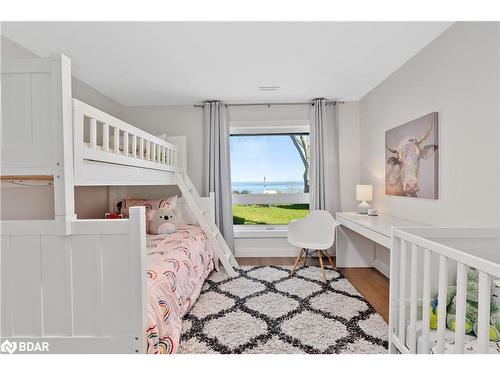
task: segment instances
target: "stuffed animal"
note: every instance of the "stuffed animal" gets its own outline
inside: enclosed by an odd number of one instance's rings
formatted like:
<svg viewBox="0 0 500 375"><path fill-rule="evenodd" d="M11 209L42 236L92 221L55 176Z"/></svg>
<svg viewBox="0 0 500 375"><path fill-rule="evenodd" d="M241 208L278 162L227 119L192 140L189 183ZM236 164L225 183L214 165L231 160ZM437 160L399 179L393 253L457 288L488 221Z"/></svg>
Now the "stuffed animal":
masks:
<svg viewBox="0 0 500 375"><path fill-rule="evenodd" d="M160 208L156 209L148 210L149 234L170 234L176 232L180 224L180 220L174 210L169 208Z"/></svg>
<svg viewBox="0 0 500 375"><path fill-rule="evenodd" d="M478 300L479 279L477 270L469 269L467 277L466 314L465 318L464 329L466 334L473 334L477 336ZM500 341L500 306L498 296L498 289L493 289L495 290L492 294L490 304L490 316L489 341ZM446 322L447 328L455 332L456 314L456 296L457 290L456 286L449 286L447 295ZM437 329L437 297L431 301L430 322L430 329Z"/></svg>

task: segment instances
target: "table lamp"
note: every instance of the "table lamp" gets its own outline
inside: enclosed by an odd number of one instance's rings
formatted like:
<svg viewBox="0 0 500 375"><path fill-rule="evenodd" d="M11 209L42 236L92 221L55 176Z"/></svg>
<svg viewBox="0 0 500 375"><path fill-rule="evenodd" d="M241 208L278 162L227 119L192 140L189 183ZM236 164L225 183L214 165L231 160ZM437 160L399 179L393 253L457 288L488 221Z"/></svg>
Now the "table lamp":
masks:
<svg viewBox="0 0 500 375"><path fill-rule="evenodd" d="M356 200L361 202L358 206L358 212L361 214L368 214L368 209L372 207L366 202L368 201L372 201L372 197L373 187L372 185L356 185Z"/></svg>

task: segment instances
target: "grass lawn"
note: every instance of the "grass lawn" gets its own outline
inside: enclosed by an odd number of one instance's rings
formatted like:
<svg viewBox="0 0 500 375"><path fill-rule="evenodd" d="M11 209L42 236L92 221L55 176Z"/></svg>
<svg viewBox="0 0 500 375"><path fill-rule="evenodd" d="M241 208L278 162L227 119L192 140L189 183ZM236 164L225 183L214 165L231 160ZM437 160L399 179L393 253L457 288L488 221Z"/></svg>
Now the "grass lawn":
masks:
<svg viewBox="0 0 500 375"><path fill-rule="evenodd" d="M273 225L288 224L291 220L305 217L309 212L309 204L295 204L273 205L256 205L233 205L233 222L235 225L248 224Z"/></svg>

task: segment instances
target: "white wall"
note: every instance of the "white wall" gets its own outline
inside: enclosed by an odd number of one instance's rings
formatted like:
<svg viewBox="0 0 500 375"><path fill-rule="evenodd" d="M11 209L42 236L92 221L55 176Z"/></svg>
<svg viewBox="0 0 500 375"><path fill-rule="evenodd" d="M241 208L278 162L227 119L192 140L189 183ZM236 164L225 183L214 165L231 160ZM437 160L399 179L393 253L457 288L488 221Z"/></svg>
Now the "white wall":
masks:
<svg viewBox="0 0 500 375"><path fill-rule="evenodd" d="M499 122L500 83L499 40L498 23L460 23L452 26L361 100L359 104L360 122L361 182L374 184L374 206L382 209L387 213L425 224L440 226L499 226L499 220ZM431 200L388 196L384 196L384 134L386 130L434 111L439 112L439 200Z"/></svg>

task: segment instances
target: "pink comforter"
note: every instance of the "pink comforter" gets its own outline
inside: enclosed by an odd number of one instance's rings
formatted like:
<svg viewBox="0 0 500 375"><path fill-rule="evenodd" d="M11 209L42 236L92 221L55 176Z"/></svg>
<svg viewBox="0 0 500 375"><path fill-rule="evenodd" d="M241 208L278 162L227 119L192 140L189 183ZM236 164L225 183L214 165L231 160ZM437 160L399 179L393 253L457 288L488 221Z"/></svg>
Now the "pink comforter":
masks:
<svg viewBox="0 0 500 375"><path fill-rule="evenodd" d="M169 235L147 235L147 249L146 266L148 278L148 302L147 353L164 354L175 353L178 349L181 331L181 321L183 317L198 297L205 279L214 267L212 247L209 245L203 229L195 226L183 226L176 233Z"/></svg>

